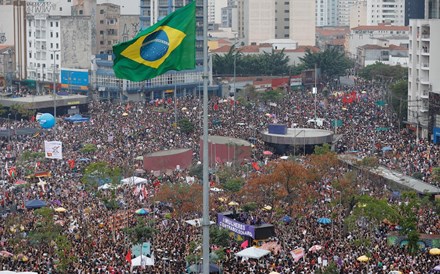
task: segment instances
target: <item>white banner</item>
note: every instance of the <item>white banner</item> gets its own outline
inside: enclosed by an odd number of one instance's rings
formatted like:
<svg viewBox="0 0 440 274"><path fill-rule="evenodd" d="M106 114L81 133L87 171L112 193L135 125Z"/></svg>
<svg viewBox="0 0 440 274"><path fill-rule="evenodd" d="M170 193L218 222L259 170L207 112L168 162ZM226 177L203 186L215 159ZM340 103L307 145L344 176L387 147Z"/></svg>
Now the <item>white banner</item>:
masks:
<svg viewBox="0 0 440 274"><path fill-rule="evenodd" d="M62 159L62 142L58 141L44 141L45 149L45 157L51 159Z"/></svg>

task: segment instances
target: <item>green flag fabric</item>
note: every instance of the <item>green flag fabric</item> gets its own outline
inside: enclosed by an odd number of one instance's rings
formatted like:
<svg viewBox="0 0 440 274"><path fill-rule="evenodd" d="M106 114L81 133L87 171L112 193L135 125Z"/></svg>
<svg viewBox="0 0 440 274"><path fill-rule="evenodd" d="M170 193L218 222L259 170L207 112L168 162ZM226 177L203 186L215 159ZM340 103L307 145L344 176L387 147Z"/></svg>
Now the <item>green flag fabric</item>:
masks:
<svg viewBox="0 0 440 274"><path fill-rule="evenodd" d="M195 31L196 27L195 12L195 0L194 1L170 14L149 28L142 31L133 39L113 46L114 60L113 67L116 77L137 82L153 78L170 70L182 70L195 68Z"/></svg>

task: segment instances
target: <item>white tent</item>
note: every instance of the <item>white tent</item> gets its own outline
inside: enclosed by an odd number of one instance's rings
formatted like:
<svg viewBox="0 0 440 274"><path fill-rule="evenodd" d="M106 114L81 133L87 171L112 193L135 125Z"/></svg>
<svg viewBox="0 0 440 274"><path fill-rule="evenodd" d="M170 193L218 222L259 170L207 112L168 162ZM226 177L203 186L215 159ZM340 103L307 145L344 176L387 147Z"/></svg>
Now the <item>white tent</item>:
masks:
<svg viewBox="0 0 440 274"><path fill-rule="evenodd" d="M146 179L134 176L128 178L126 178L120 181L124 185L130 185L147 184L148 182L148 180Z"/></svg>
<svg viewBox="0 0 440 274"><path fill-rule="evenodd" d="M141 265L148 266L154 266L154 255L150 258L146 256L142 255L139 256L131 260L131 264L133 267L138 266L143 266Z"/></svg>
<svg viewBox="0 0 440 274"><path fill-rule="evenodd" d="M0 274L39 274L36 272L18 272L6 270L2 270L4 271L0 271Z"/></svg>
<svg viewBox="0 0 440 274"><path fill-rule="evenodd" d="M198 218L198 219L187 220L184 222L192 226L199 227L200 227L202 222L202 218ZM210 220L210 225L215 224L215 222L211 221Z"/></svg>
<svg viewBox="0 0 440 274"><path fill-rule="evenodd" d="M110 184L106 183L106 184L99 186L98 189L99 190L116 189L118 188L117 186L113 186Z"/></svg>
<svg viewBox="0 0 440 274"><path fill-rule="evenodd" d="M265 256L269 254L270 252L269 250L261 249L262 248L249 247L235 254L236 256L245 258L258 259Z"/></svg>

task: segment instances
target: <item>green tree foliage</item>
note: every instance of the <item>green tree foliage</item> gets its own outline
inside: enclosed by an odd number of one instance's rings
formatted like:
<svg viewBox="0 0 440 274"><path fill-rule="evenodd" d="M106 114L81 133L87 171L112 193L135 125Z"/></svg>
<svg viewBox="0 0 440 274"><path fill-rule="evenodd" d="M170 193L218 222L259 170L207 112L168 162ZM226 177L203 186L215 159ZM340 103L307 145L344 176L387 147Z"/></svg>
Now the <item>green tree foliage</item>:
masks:
<svg viewBox="0 0 440 274"><path fill-rule="evenodd" d="M35 110L29 109L29 106L26 107L25 105L21 104L14 104L9 107L9 111L10 111L12 117L19 119L24 117L26 118L30 118L35 112Z"/></svg>
<svg viewBox="0 0 440 274"><path fill-rule="evenodd" d="M432 170L432 179L436 182L440 182L440 167L434 167Z"/></svg>
<svg viewBox="0 0 440 274"><path fill-rule="evenodd" d="M243 180L242 179L237 177L238 178L233 178L226 181L222 186L224 190L232 192L239 192L243 186L244 184Z"/></svg>
<svg viewBox="0 0 440 274"><path fill-rule="evenodd" d="M304 65L304 69L314 69L315 66L321 70L322 77L326 80L334 78L345 74L346 70L353 67L353 62L348 58L344 54L344 53L339 51L335 48L331 48L321 52L313 52L309 49L306 50L305 56L300 58Z"/></svg>
<svg viewBox="0 0 440 274"><path fill-rule="evenodd" d="M401 226L401 230L399 231L401 235L406 235L408 239L408 246L411 252L416 252L418 249L417 243L419 239L419 233L417 229L417 222L418 224L417 214L422 204L422 202L416 193L412 192L402 193L402 198L406 202L402 202L399 208L400 217L399 220L399 225Z"/></svg>
<svg viewBox="0 0 440 274"><path fill-rule="evenodd" d="M270 90L272 91L268 91L261 93L260 97L262 101L267 102L277 102L281 101L284 97L284 95L282 91L280 90Z"/></svg>
<svg viewBox="0 0 440 274"><path fill-rule="evenodd" d="M139 216L136 220L136 225L130 227L124 228L124 232L127 233L128 236L131 242L131 243L135 244L142 243L151 239L156 231L154 228L154 221L147 221L143 218Z"/></svg>
<svg viewBox="0 0 440 274"><path fill-rule="evenodd" d="M229 247L230 243L229 231L226 229L219 228L218 226L210 226L210 235L211 243L218 246L223 247Z"/></svg>
<svg viewBox="0 0 440 274"><path fill-rule="evenodd" d="M314 150L314 154L319 155L323 155L331 152L331 146L328 144L326 143L321 146L315 146Z"/></svg>
<svg viewBox="0 0 440 274"><path fill-rule="evenodd" d="M114 186L120 183L121 175L121 169L118 167L114 167L110 166L107 162L97 162L89 164L85 169L83 176L81 180L87 189L93 191L97 190L98 186L102 183L108 183Z"/></svg>
<svg viewBox="0 0 440 274"><path fill-rule="evenodd" d="M358 72L359 76L360 76L368 80L373 80L371 79L380 80L391 80L391 79L395 81L407 79L408 75L408 69L400 66L392 66L388 65L378 62L374 63L376 64L369 65L362 69Z"/></svg>
<svg viewBox="0 0 440 274"><path fill-rule="evenodd" d="M80 153L88 154L92 154L97 151L97 146L94 144L83 144L83 145L80 151L82 152Z"/></svg>
<svg viewBox="0 0 440 274"><path fill-rule="evenodd" d="M356 226L362 225L360 226L367 230L371 230L376 227L385 219L395 223L399 220L399 212L384 199L378 199L365 195L355 197L355 205L350 216L346 218L345 222L349 230L354 230Z"/></svg>
<svg viewBox="0 0 440 274"><path fill-rule="evenodd" d="M403 79L398 81L390 86L391 94L391 105L394 110L395 114L396 112L399 118L401 122L407 120L408 100L407 102L408 96L408 81Z"/></svg>
<svg viewBox="0 0 440 274"><path fill-rule="evenodd" d="M213 75L233 75L234 69L234 61L235 65L236 75L242 76L251 75L286 75L289 71L289 57L285 55L283 50L279 51L272 50L270 53L266 52L256 55L248 55L244 56L235 46L232 46L227 54L223 55L215 54L213 58Z"/></svg>
<svg viewBox="0 0 440 274"><path fill-rule="evenodd" d="M178 125L180 129L183 133L187 133L188 134L194 131L194 125L189 119L185 118L182 119L178 121Z"/></svg>
<svg viewBox="0 0 440 274"><path fill-rule="evenodd" d="M7 112L6 108L1 104L0 105L0 116L1 116Z"/></svg>
<svg viewBox="0 0 440 274"><path fill-rule="evenodd" d="M49 244L55 251L56 256L58 259L58 268L62 271L66 270L70 264L76 260L76 257L71 255L71 251L72 247L70 240L64 235L62 235L62 227L55 224L53 220L54 212L51 208L44 207L39 209L35 210L35 215L37 220L36 225L29 233L28 239L30 244L41 248L47 247Z"/></svg>

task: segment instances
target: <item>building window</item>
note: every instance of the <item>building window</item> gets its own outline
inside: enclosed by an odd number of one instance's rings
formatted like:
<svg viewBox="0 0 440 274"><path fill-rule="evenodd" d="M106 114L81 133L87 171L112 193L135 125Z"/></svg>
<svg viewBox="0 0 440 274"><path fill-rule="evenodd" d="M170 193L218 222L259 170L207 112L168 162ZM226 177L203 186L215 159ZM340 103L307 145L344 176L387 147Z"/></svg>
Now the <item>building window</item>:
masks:
<svg viewBox="0 0 440 274"><path fill-rule="evenodd" d="M53 22L50 22L50 27L53 27Z"/></svg>
<svg viewBox="0 0 440 274"><path fill-rule="evenodd" d="M56 58L56 60L59 60L59 55L57 53Z"/></svg>
<svg viewBox="0 0 440 274"><path fill-rule="evenodd" d="M60 37L59 36L59 33L57 31L56 33L56 38Z"/></svg>
<svg viewBox="0 0 440 274"><path fill-rule="evenodd" d="M32 58L32 52L29 52L29 58Z"/></svg>
<svg viewBox="0 0 440 274"><path fill-rule="evenodd" d="M53 38L53 32L50 32L50 37Z"/></svg>
<svg viewBox="0 0 440 274"><path fill-rule="evenodd" d="M101 29L100 34L103 35L104 33L103 29L102 31Z"/></svg>
<svg viewBox="0 0 440 274"><path fill-rule="evenodd" d="M58 22L55 23L56 25L57 28L59 24Z"/></svg>
<svg viewBox="0 0 440 274"><path fill-rule="evenodd" d="M59 11L62 11L62 7L61 8L60 6Z"/></svg>
<svg viewBox="0 0 440 274"><path fill-rule="evenodd" d="M59 49L59 45L60 44L56 43L56 49Z"/></svg>
<svg viewBox="0 0 440 274"><path fill-rule="evenodd" d="M105 11L102 9L100 10L100 14L104 14Z"/></svg>
<svg viewBox="0 0 440 274"><path fill-rule="evenodd" d="M51 43L50 46L51 49L53 49L53 43Z"/></svg>
<svg viewBox="0 0 440 274"><path fill-rule="evenodd" d="M31 31L29 31L29 35L27 36L31 37L32 36L31 33L32 35Z"/></svg>
<svg viewBox="0 0 440 274"><path fill-rule="evenodd" d="M79 10L79 14L82 15L83 14L83 10Z"/></svg>
<svg viewBox="0 0 440 274"><path fill-rule="evenodd" d="M53 54L51 54L51 60L55 59L54 58Z"/></svg>
<svg viewBox="0 0 440 274"><path fill-rule="evenodd" d="M100 20L100 24L104 24L104 20Z"/></svg>
<svg viewBox="0 0 440 274"><path fill-rule="evenodd" d="M100 45L104 45L104 41L100 41Z"/></svg>

